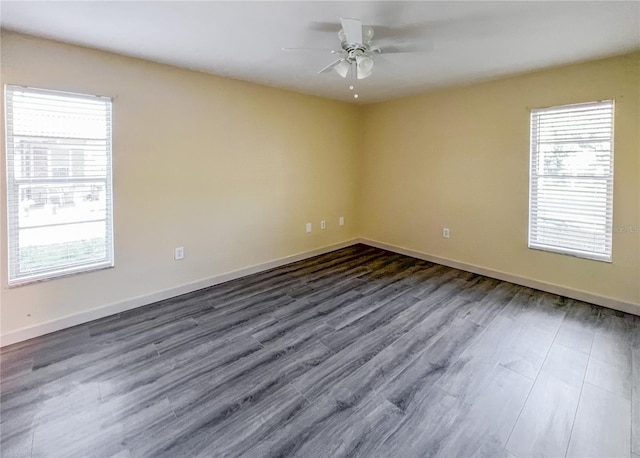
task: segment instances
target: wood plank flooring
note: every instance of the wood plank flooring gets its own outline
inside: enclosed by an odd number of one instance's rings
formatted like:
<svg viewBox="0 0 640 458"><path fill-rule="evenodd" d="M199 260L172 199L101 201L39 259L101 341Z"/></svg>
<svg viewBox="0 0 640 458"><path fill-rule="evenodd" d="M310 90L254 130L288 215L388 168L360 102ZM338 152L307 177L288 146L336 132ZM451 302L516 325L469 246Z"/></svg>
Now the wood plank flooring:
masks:
<svg viewBox="0 0 640 458"><path fill-rule="evenodd" d="M601 456L640 457L640 318L374 248L358 245L3 348L0 352L0 452L3 457L290 456L314 457L339 456L393 457L428 456Z"/></svg>

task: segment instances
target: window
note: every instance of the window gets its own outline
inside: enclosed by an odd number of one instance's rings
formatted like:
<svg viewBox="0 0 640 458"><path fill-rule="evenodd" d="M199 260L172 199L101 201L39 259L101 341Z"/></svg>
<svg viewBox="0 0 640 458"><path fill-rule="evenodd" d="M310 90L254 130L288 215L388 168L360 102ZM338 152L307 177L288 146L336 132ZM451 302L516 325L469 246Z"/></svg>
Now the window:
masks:
<svg viewBox="0 0 640 458"><path fill-rule="evenodd" d="M603 261L611 261L612 241L613 181L613 100L531 110L530 204L529 209L529 247L554 252Z"/></svg>
<svg viewBox="0 0 640 458"><path fill-rule="evenodd" d="M11 285L113 266L113 237L111 159L111 102L109 98L6 85L5 89L6 117L6 135L9 283Z"/></svg>

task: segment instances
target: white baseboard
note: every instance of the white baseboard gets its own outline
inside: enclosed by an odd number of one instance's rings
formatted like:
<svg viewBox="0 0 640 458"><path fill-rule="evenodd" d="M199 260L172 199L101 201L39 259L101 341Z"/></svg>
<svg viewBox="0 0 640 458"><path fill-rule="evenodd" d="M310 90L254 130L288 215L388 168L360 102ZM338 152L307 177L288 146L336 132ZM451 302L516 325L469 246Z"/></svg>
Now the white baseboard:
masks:
<svg viewBox="0 0 640 458"><path fill-rule="evenodd" d="M360 238L358 242L371 246L443 265L508 282L551 293L616 310L640 316L640 305L622 301L615 299L569 288L533 279L522 277L516 275L462 262L435 256L409 249L369 239Z"/></svg>
<svg viewBox="0 0 640 458"><path fill-rule="evenodd" d="M640 316L640 305L626 302L524 277L435 256L409 249L364 238L358 238L281 258L175 287L109 304L75 314L17 330L0 336L0 347L16 343L105 317L159 301L274 268L360 243L417 258L497 279L602 306L612 309Z"/></svg>
<svg viewBox="0 0 640 458"><path fill-rule="evenodd" d="M358 238L296 254L211 277L164 290L120 301L43 323L23 328L0 336L0 347L12 344L92 321L101 318L173 297L260 272L323 254L359 243Z"/></svg>

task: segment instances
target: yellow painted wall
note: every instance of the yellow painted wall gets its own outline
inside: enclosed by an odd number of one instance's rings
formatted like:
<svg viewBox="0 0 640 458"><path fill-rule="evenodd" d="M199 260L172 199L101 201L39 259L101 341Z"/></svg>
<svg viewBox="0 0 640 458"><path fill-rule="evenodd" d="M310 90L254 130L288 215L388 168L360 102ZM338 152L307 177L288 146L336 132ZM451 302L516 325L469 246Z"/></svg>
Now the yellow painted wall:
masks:
<svg viewBox="0 0 640 458"><path fill-rule="evenodd" d="M616 102L614 225L619 228L640 225L640 53L360 107L2 31L0 60L2 84L18 84L114 97L114 191L116 268L13 288L6 287L6 248L5 150L1 151L0 292L1 334L179 286L243 268L353 239L358 236L431 255L625 302L640 305L640 233L615 232L613 262L608 264L527 249L529 108L613 98ZM186 246L186 260L173 261L173 247ZM440 237L443 225L452 229L449 241ZM303 232L306 221L314 222L313 234ZM338 216L346 217L347 226L337 227ZM328 229L319 231L319 220L327 219Z"/></svg>
<svg viewBox="0 0 640 458"><path fill-rule="evenodd" d="M548 70L512 78L440 91L364 107L362 115L362 132L360 208L361 236L427 254L559 286L640 306L640 234L636 229L640 223L640 52L630 55ZM613 263L604 263L527 249L529 134L529 109L590 101L615 99L615 146L614 227L631 227L631 231L615 232L613 238ZM445 226L451 229L451 239L441 237Z"/></svg>
<svg viewBox="0 0 640 458"><path fill-rule="evenodd" d="M5 148L1 148L2 203L1 324L2 334L124 300L161 291L228 272L352 239L357 235L355 221L357 166L355 130L358 124L359 109L355 106L130 58L3 31L1 38L1 83L113 96L113 159L116 268L13 288L6 287L6 248ZM173 248L185 245L186 260L173 261ZM305 222L314 222L314 232L305 234ZM327 230L319 231L319 220L327 219ZM345 216L347 225L338 227L338 217Z"/></svg>

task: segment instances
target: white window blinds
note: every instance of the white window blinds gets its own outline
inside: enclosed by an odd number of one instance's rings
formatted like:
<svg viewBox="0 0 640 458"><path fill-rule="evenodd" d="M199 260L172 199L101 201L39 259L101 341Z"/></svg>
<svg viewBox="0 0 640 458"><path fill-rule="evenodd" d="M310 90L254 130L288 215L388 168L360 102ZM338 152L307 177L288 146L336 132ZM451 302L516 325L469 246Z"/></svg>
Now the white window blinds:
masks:
<svg viewBox="0 0 640 458"><path fill-rule="evenodd" d="M7 85L5 89L8 220L9 284L12 285L84 271L113 266L113 243L111 157L111 99L103 97L76 94Z"/></svg>
<svg viewBox="0 0 640 458"><path fill-rule="evenodd" d="M603 261L611 261L613 206L613 100L531 110L530 196L529 219L529 247Z"/></svg>

